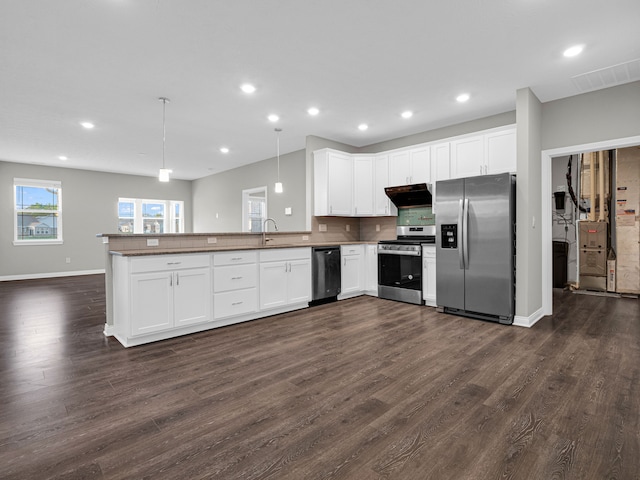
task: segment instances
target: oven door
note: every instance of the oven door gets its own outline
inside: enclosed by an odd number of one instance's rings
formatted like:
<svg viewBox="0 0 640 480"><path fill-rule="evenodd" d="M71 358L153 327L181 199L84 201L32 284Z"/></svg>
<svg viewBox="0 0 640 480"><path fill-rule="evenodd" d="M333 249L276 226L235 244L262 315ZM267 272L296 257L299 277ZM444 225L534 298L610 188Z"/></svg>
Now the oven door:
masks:
<svg viewBox="0 0 640 480"><path fill-rule="evenodd" d="M417 304L422 304L422 256L411 254L387 253L384 251L378 251L378 294L380 298L383 298Z"/></svg>

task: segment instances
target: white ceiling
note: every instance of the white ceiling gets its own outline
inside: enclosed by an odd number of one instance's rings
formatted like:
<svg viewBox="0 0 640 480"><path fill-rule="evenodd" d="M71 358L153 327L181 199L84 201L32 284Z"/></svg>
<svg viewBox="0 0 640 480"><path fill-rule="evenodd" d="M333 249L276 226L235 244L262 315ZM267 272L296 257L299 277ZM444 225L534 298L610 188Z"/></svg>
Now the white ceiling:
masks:
<svg viewBox="0 0 640 480"><path fill-rule="evenodd" d="M640 58L640 0L471 0L463 1L401 0L1 0L0 9L0 160L154 176L162 162L162 104L157 97L171 98L166 108L166 162L176 179L194 179L275 156L276 126L281 127L281 154L302 149L307 135L317 135L356 146L361 146L515 109L515 90L528 86L544 102L580 93L571 77ZM582 55L567 60L562 50L576 43L586 46ZM243 82L255 83L257 91L251 96L238 89ZM458 104L454 98L463 91L472 94L467 104ZM80 121L91 120L97 126L89 132L78 125ZM311 105L322 110L316 118L305 113ZM399 116L406 108L416 112L408 121ZM265 118L275 112L282 118L276 125ZM364 133L356 128L363 121L371 127ZM217 150L223 145L231 149L225 156Z"/></svg>

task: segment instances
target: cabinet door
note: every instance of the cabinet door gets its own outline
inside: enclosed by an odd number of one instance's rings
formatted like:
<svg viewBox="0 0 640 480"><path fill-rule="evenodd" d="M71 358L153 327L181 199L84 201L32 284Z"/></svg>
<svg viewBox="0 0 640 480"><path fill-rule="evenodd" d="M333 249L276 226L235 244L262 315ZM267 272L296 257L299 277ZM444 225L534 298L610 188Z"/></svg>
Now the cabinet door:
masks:
<svg viewBox="0 0 640 480"><path fill-rule="evenodd" d="M358 216L369 215L373 215L374 211L374 195L373 191L374 179L374 166L372 157L355 157L353 160L353 174L354 181L353 185L354 197L354 215Z"/></svg>
<svg viewBox="0 0 640 480"><path fill-rule="evenodd" d="M436 306L436 268L435 247L425 247L423 250L423 299L426 305Z"/></svg>
<svg viewBox="0 0 640 480"><path fill-rule="evenodd" d="M329 201L329 215L340 215L348 216L352 215L353 207L353 165L351 156L334 153L329 153L329 175L328 179Z"/></svg>
<svg viewBox="0 0 640 480"><path fill-rule="evenodd" d="M410 183L411 169L410 153L406 151L389 154L389 168L390 186L395 186L406 185Z"/></svg>
<svg viewBox="0 0 640 480"><path fill-rule="evenodd" d="M378 285L378 262L377 245L367 245L366 248L365 260L366 266L366 292L373 295L377 295Z"/></svg>
<svg viewBox="0 0 640 480"><path fill-rule="evenodd" d="M131 336L143 335L173 328L173 272L154 272L154 273L136 274L131 275Z"/></svg>
<svg viewBox="0 0 640 480"><path fill-rule="evenodd" d="M391 203L384 190L386 187L390 186L389 177L389 160L387 155L375 157L374 162L374 214L385 216L397 214L397 209Z"/></svg>
<svg viewBox="0 0 640 480"><path fill-rule="evenodd" d="M173 290L174 300L174 327L205 322L211 320L211 307L212 301L210 275L210 269L206 268L192 269L182 270L174 272Z"/></svg>
<svg viewBox="0 0 640 480"><path fill-rule="evenodd" d="M484 157L485 153L484 144L484 136L473 136L451 142L451 178L461 178L481 175L485 174L484 165Z"/></svg>
<svg viewBox="0 0 640 480"><path fill-rule="evenodd" d="M431 168L430 151L429 147L422 147L417 149L411 150L410 154L411 174L409 180L409 184L424 183L431 183Z"/></svg>
<svg viewBox="0 0 640 480"><path fill-rule="evenodd" d="M450 177L450 145L448 141L444 143L431 146L432 183L442 180L448 180Z"/></svg>
<svg viewBox="0 0 640 480"><path fill-rule="evenodd" d="M287 305L287 284L286 286L287 265L285 261L280 262L260 263L260 309L270 309Z"/></svg>
<svg viewBox="0 0 640 480"><path fill-rule="evenodd" d="M485 136L486 159L487 171L488 174L504 173L511 173L516 172L517 168L516 151L516 133L514 129L505 131L490 133Z"/></svg>
<svg viewBox="0 0 640 480"><path fill-rule="evenodd" d="M363 288L362 261L362 255L348 255L342 257L341 280L341 294L343 295L351 293L361 292Z"/></svg>
<svg viewBox="0 0 640 480"><path fill-rule="evenodd" d="M305 259L301 260L295 260L287 262L288 266L287 281L287 303L292 304L311 301L311 264L310 260Z"/></svg>

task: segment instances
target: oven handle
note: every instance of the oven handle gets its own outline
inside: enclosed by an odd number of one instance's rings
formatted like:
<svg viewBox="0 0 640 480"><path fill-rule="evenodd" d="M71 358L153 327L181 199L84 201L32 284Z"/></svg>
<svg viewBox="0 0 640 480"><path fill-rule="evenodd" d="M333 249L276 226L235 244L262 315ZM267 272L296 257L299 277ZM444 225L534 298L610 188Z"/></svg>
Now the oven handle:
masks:
<svg viewBox="0 0 640 480"><path fill-rule="evenodd" d="M395 255L416 256L421 256L421 252L420 251L412 252L408 251L388 250L378 250L378 255Z"/></svg>
<svg viewBox="0 0 640 480"><path fill-rule="evenodd" d="M459 265L460 270L465 268L464 257L464 230L463 217L464 219L463 212L463 199L459 199L458 220L457 225L458 231L458 235L462 234L463 238L458 247Z"/></svg>
<svg viewBox="0 0 640 480"><path fill-rule="evenodd" d="M469 265L468 231L469 205L469 199L465 198L464 202L463 225L463 239L464 261L465 269L468 269Z"/></svg>

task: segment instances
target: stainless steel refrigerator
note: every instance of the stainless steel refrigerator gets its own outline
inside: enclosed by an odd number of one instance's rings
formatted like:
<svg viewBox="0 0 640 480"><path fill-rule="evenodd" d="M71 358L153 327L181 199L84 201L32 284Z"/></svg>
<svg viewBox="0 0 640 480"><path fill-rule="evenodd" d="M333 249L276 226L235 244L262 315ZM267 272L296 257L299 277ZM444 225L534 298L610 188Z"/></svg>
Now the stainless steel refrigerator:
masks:
<svg viewBox="0 0 640 480"><path fill-rule="evenodd" d="M441 181L436 183L436 293L437 305L446 312L486 320L509 324L513 322L515 301L515 176L510 174L499 174Z"/></svg>

